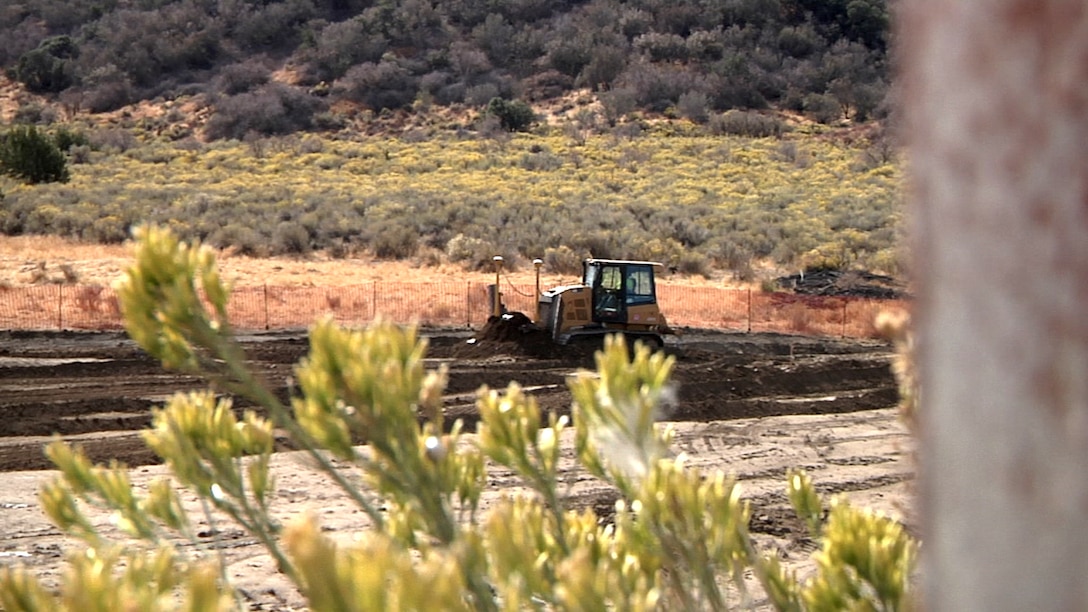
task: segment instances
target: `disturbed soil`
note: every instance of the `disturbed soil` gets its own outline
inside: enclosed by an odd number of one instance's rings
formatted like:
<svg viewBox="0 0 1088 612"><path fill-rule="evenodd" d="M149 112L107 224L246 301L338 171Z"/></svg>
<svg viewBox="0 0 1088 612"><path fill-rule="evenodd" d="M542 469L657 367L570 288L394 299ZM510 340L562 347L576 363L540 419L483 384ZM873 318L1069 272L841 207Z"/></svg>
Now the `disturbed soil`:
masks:
<svg viewBox="0 0 1088 612"><path fill-rule="evenodd" d="M752 509L751 529L758 543L806 576L815 545L789 509L784 493L786 467L805 467L823 494L845 494L852 503L892 515L913 530L910 488L913 480L912 440L896 413L897 387L889 366L894 353L888 343L768 334L744 334L685 329L682 335L668 337L665 350L675 355L676 400L663 416L676 429L676 451L687 453L689 465L705 470L723 470L736 477ZM140 490L164 469L141 441L139 431L150 424L151 409L177 390L204 388L202 380L165 371L121 333L33 332L0 332L0 565L26 564L51 587L59 580L64 554L74 544L51 525L37 506L36 490L54 474L41 446L57 435L81 445L94 461L118 460L132 467L135 486ZM544 411L569 412L570 398L564 379L579 368L593 368L593 347L564 348L509 339L477 338L468 330L422 330L429 342L428 359L450 368L445 407L448 422L461 418L469 432L475 430L475 394L482 385L500 389L513 379L534 394ZM366 517L304 459L285 445L276 458L278 488L274 512L288 518L306 510L317 512L326 532L347 538L366 527ZM234 526L220 525L203 545L218 549L228 558L230 575L253 609L286 610L303 605L299 595L280 577L258 543ZM291 394L292 367L308 348L304 332L259 334L242 338L251 362L285 399ZM565 472L572 506L593 508L606 522L617 498L613 489L579 471L568 448ZM489 493L484 508L501 495L520 491L515 475L494 466L489 472Z"/></svg>

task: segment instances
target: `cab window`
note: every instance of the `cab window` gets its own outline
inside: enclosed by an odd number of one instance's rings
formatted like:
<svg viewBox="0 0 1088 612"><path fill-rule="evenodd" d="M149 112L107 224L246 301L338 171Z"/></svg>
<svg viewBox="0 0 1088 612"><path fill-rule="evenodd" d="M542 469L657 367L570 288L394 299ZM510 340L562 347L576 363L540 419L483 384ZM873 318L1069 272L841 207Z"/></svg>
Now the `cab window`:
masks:
<svg viewBox="0 0 1088 612"><path fill-rule="evenodd" d="M603 289L619 291L622 287L623 279L620 267L613 266L601 267L601 283L600 285Z"/></svg>
<svg viewBox="0 0 1088 612"><path fill-rule="evenodd" d="M655 291L652 271L650 266L633 265L627 267L626 276L626 303L630 305L653 303L655 302Z"/></svg>

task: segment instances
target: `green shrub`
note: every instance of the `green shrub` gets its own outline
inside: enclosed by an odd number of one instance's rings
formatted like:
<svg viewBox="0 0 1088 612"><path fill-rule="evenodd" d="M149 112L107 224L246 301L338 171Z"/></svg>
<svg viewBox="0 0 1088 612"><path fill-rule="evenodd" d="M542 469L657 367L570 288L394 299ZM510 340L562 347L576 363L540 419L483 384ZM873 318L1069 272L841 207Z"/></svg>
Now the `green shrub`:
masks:
<svg viewBox="0 0 1088 612"><path fill-rule="evenodd" d="M449 240L446 247L446 256L451 263L457 263L468 269L477 270L486 270L491 268L494 250L489 243L481 239L458 234Z"/></svg>
<svg viewBox="0 0 1088 612"><path fill-rule="evenodd" d="M32 184L52 182L67 182L69 178L66 158L53 140L33 126L15 126L0 138L0 170L9 175Z"/></svg>
<svg viewBox="0 0 1088 612"><path fill-rule="evenodd" d="M698 89L698 76L692 69L670 64L635 63L630 65L617 80L617 86L633 91L639 106L654 112L663 112L674 105L682 94Z"/></svg>
<svg viewBox="0 0 1088 612"><path fill-rule="evenodd" d="M705 93L697 91L690 91L680 95L676 107L681 116L690 120L695 123L701 124L706 123L709 117L708 109L709 99Z"/></svg>
<svg viewBox="0 0 1088 612"><path fill-rule="evenodd" d="M312 249L311 238L306 228L296 222L290 221L285 221L276 226L272 236L272 249L274 253L280 254L303 255L310 253Z"/></svg>
<svg viewBox="0 0 1088 612"><path fill-rule="evenodd" d="M57 148L66 153L69 152L72 146L89 146L90 142L88 137L81 131L61 127L53 132L52 136Z"/></svg>
<svg viewBox="0 0 1088 612"><path fill-rule="evenodd" d="M136 94L130 76L113 64L107 64L103 66L95 67L84 80L82 95L78 97L81 108L92 113L100 113L115 110L131 102Z"/></svg>
<svg viewBox="0 0 1088 612"><path fill-rule="evenodd" d="M651 32L636 37L633 41L634 50L646 55L653 61L658 62L681 62L688 59L690 53L684 37L676 34Z"/></svg>
<svg viewBox="0 0 1088 612"><path fill-rule="evenodd" d="M135 147L138 143L136 138L131 131L117 128L107 128L94 131L89 137L90 145L94 150L111 152L116 153L123 153Z"/></svg>
<svg viewBox="0 0 1088 612"><path fill-rule="evenodd" d="M242 255L255 257L268 256L271 250L269 246L269 239L253 228L240 223L228 223L213 232L208 239L208 244L219 249L229 250ZM277 238L281 238L277 232Z"/></svg>
<svg viewBox="0 0 1088 612"><path fill-rule="evenodd" d="M54 93L59 92L71 85L74 79L71 60L79 55L79 48L70 36L55 36L42 41L36 49L27 52L21 56L15 69L15 78L22 83L31 91L41 93Z"/></svg>
<svg viewBox="0 0 1088 612"><path fill-rule="evenodd" d="M615 127L619 121L637 109L638 102L636 93L630 88L617 88L601 93L599 97L605 119L611 127Z"/></svg>
<svg viewBox="0 0 1088 612"><path fill-rule="evenodd" d="M826 47L826 42L815 29L811 23L805 23L795 26L791 25L783 27L779 32L776 41L778 49L790 57L801 59L808 57Z"/></svg>
<svg viewBox="0 0 1088 612"><path fill-rule="evenodd" d="M72 145L67 151L70 163L75 164L84 164L89 162L91 158L91 147L88 145Z"/></svg>
<svg viewBox="0 0 1088 612"><path fill-rule="evenodd" d="M485 114L497 118L502 128L509 132L515 132L526 131L536 120L535 113L527 103L519 100L510 100L494 97L488 103Z"/></svg>
<svg viewBox="0 0 1088 612"><path fill-rule="evenodd" d="M215 106L215 113L206 125L206 134L209 139L220 139L224 138L241 139L250 132L266 135L291 134L312 127L315 113L325 110L323 103L303 90L280 83L270 83L254 91L221 99Z"/></svg>
<svg viewBox="0 0 1088 612"><path fill-rule="evenodd" d="M332 131L342 129L348 125L348 119L344 114L335 112L327 112L319 112L314 115L313 120L314 127L321 130Z"/></svg>
<svg viewBox="0 0 1088 612"><path fill-rule="evenodd" d="M550 152L546 151L529 152L522 155L518 162L519 167L531 171L537 171L548 172L560 169L563 165L563 159L556 155Z"/></svg>
<svg viewBox="0 0 1088 612"><path fill-rule="evenodd" d="M388 49L390 41L386 36L378 32L368 30L367 26L362 19L348 19L326 25L314 35L315 40L312 48L304 53L308 75L315 81L332 81L341 77L353 66L365 62L378 62Z"/></svg>
<svg viewBox="0 0 1088 612"><path fill-rule="evenodd" d="M395 110L409 107L414 101L419 90L419 81L407 69L397 62L383 60L377 63L367 62L350 68L342 78L337 81L336 89L344 95L347 99L365 104L370 109L377 112L387 109Z"/></svg>
<svg viewBox="0 0 1088 612"><path fill-rule="evenodd" d="M259 59L252 59L230 65L221 70L216 79L216 87L226 95L235 95L251 91L267 83L271 77L271 70Z"/></svg>
<svg viewBox="0 0 1088 612"><path fill-rule="evenodd" d="M578 76L577 83L595 90L607 90L625 68L628 61L628 55L624 49L605 45L601 45L594 48L591 52L591 58L589 62ZM569 86L558 93L571 89ZM553 95L547 97L559 97Z"/></svg>
<svg viewBox="0 0 1088 612"><path fill-rule="evenodd" d="M760 282L760 290L764 293L773 293L777 292L782 291L782 287L778 284L776 280L768 278L763 278Z"/></svg>
<svg viewBox="0 0 1088 612"><path fill-rule="evenodd" d="M13 114L11 124L26 124L47 125L53 123L56 119L57 112L51 107L35 101L31 101L20 105Z"/></svg>
<svg viewBox="0 0 1088 612"><path fill-rule="evenodd" d="M683 274L688 275L708 276L710 265L708 258L704 254L691 250L684 250L676 259L676 267L677 271Z"/></svg>
<svg viewBox="0 0 1088 612"><path fill-rule="evenodd" d="M753 279L753 255L747 248L739 244L730 236L723 236L714 241L710 250L710 256L718 266L733 272L734 277L740 280L749 281Z"/></svg>
<svg viewBox="0 0 1088 612"><path fill-rule="evenodd" d="M813 119L824 124L830 124L843 119L843 108L839 101L831 94L819 94L813 93L803 97L803 108L805 113Z"/></svg>
<svg viewBox="0 0 1088 612"><path fill-rule="evenodd" d="M755 137L778 137L789 129L779 118L752 111L730 110L723 114L711 118L708 127L711 134Z"/></svg>
<svg viewBox="0 0 1088 612"><path fill-rule="evenodd" d="M419 236L417 231L408 224L391 221L384 221L367 229L367 245L376 258L395 260L409 258L415 254L419 245Z"/></svg>
<svg viewBox="0 0 1088 612"><path fill-rule="evenodd" d="M314 17L314 8L312 3L296 2L276 2L255 4L252 9L239 14L237 24L234 29L235 38L241 47L248 50L279 50L290 44L297 44L299 39L299 25Z"/></svg>
<svg viewBox="0 0 1088 612"><path fill-rule="evenodd" d="M670 268L676 268L685 250L679 242L672 238L652 238L639 244L634 254L636 259L660 262Z"/></svg>
<svg viewBox="0 0 1088 612"><path fill-rule="evenodd" d="M127 219L113 215L108 215L94 220L89 227L83 231L81 237L89 242L107 244L120 244L127 240L131 237L131 229L132 223Z"/></svg>
<svg viewBox="0 0 1088 612"><path fill-rule="evenodd" d="M581 276L583 272L583 258L567 246L546 248L543 259L546 269L556 273L575 276Z"/></svg>

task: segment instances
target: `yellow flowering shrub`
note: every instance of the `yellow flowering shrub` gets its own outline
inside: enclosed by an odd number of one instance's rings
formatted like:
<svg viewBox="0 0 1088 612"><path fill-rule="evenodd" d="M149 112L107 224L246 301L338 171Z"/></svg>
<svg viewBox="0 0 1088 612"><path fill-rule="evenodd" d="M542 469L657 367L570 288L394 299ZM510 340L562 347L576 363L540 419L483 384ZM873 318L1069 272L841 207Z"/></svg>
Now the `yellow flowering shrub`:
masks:
<svg viewBox="0 0 1088 612"><path fill-rule="evenodd" d="M549 213L522 222L536 224L535 233L559 245L603 213L616 231L639 234L623 244L631 257L639 240L654 237L679 239L687 249L715 259L723 243L735 243L756 255L791 265L815 245L842 240L841 232L861 232L867 239L852 242L859 263L878 263L873 254L894 247L900 222L901 171L893 163L862 164L866 143L850 144L800 131L774 138L714 136L691 129L659 127L627 142L608 134L593 134L574 142L558 128L514 135L502 144L440 131L421 141L390 137L338 140L308 136L306 145L284 139L245 143L221 141L182 150L177 143L148 140L125 152L104 151L89 162L74 167L70 183L11 187L8 200L17 202L0 222L14 223L36 206L59 204L70 192L120 218L165 223L178 217L177 204L198 196L231 203L227 208L203 213L214 226L232 222L263 229L311 210L320 211L319 218L353 214L364 227L370 202L393 203L407 210L425 210L450 224L442 241L459 233L501 242L528 259L540 256L536 243L506 234L495 237L489 213L547 209ZM685 242L681 236L647 234L627 212L633 205L699 224L711 239ZM310 229L320 247L329 246L339 235L318 223ZM193 229L182 232L185 239L205 238L209 233ZM411 213L397 221L419 231ZM180 227L200 228L198 219L181 219ZM351 234L365 247L369 238L361 229ZM43 221L31 231L57 231Z"/></svg>

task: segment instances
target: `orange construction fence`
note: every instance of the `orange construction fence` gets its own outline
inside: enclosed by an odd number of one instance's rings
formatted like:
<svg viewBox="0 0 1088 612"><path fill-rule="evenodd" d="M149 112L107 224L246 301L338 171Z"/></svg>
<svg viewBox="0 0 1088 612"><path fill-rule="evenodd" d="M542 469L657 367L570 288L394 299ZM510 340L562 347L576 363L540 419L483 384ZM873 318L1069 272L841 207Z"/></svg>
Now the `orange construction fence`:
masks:
<svg viewBox="0 0 1088 612"><path fill-rule="evenodd" d="M490 284L474 282L395 283L375 282L343 287L272 286L267 285L234 287L228 307L230 321L237 330L303 329L325 315L347 326L363 325L378 318L403 323L416 323L424 326L477 328L485 322L493 307ZM657 285L660 306L671 326L754 332L771 331L797 334L861 338L874 336L873 319L882 310L907 308L906 301L845 297L811 296L780 292L770 293L744 288L696 287L662 284ZM38 286L0 287L0 330L106 330L122 328L121 311L112 288L96 285L42 285ZM499 298L506 309L535 316L536 302L534 285L503 284Z"/></svg>

